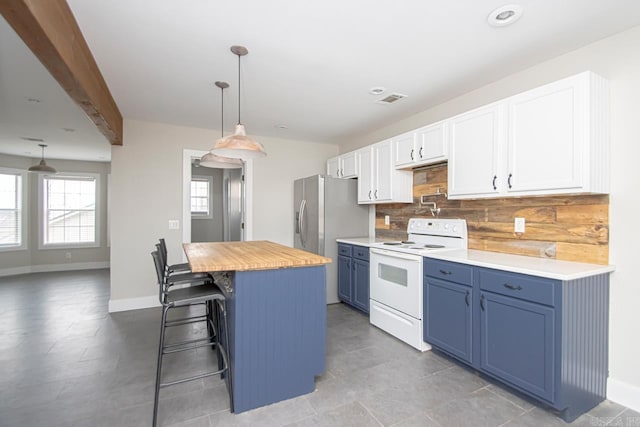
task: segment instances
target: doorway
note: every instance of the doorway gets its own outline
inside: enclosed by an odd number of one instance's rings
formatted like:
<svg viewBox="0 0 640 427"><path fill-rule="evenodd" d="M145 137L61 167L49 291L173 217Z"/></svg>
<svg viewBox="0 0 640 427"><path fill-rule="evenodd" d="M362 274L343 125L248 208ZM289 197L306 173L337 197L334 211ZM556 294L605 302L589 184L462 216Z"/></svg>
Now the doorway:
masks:
<svg viewBox="0 0 640 427"><path fill-rule="evenodd" d="M252 162L248 159L242 169L222 169L199 167L194 164L206 151L184 149L183 157L183 243L210 241L231 241L250 240L252 235L251 218L251 204ZM198 206L192 214L192 199L191 195L192 181L196 182L195 186L201 189L208 188L208 192L200 191L198 194L203 200L193 199Z"/></svg>

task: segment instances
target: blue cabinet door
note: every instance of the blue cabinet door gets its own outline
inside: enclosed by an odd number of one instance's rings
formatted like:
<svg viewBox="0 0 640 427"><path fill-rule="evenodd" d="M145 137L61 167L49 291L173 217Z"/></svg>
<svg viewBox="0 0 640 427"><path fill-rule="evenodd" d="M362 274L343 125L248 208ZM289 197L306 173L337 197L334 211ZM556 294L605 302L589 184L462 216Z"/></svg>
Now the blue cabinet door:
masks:
<svg viewBox="0 0 640 427"><path fill-rule="evenodd" d="M554 308L482 291L480 295L481 321L481 357L480 366L482 370L540 397L550 402L554 402L554 356L555 352L554 327Z"/></svg>
<svg viewBox="0 0 640 427"><path fill-rule="evenodd" d="M352 259L353 267L353 304L360 309L369 314L369 262L358 259Z"/></svg>
<svg viewBox="0 0 640 427"><path fill-rule="evenodd" d="M442 349L466 362L471 363L472 355L472 317L471 304L473 300L471 287L437 279L425 276L424 281L423 304L424 309L423 318L423 335L424 341Z"/></svg>
<svg viewBox="0 0 640 427"><path fill-rule="evenodd" d="M338 256L338 295L340 300L347 303L352 303L352 294L351 290L352 286L352 277L351 264L352 262L351 257L342 256Z"/></svg>

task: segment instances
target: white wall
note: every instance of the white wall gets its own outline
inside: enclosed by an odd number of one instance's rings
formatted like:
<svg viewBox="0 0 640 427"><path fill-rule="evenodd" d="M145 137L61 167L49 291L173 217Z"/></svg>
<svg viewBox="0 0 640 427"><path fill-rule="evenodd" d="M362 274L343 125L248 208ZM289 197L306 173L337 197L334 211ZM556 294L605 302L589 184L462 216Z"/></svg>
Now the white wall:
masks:
<svg viewBox="0 0 640 427"><path fill-rule="evenodd" d="M123 146L112 147L111 244L111 309L133 308L157 302L157 285L150 254L158 238L166 237L170 263L180 262L182 254L182 230L168 230L168 219L182 219L182 162L184 149L208 150L219 136L218 131L125 119ZM266 146L267 157L253 161L252 199L253 213L253 240L271 240L287 245L293 245L293 179L323 172L328 158L337 155L338 146L252 135Z"/></svg>
<svg viewBox="0 0 640 427"><path fill-rule="evenodd" d="M610 205L610 263L616 266L616 270L611 276L610 324L610 373L608 395L610 399L640 411L640 334L638 326L638 308L640 304L640 289L637 278L637 243L640 237L636 227L640 210L640 199L638 195L640 147L640 26L602 40L505 78L366 135L354 138L340 147L343 153L360 147L451 116L488 103L585 70L591 70L605 77L610 81L611 97L611 159L612 163Z"/></svg>
<svg viewBox="0 0 640 427"><path fill-rule="evenodd" d="M100 207L99 211L100 223L100 246L95 248L51 249L38 249L39 236L38 231L39 212L38 205L38 175L33 173L27 174L27 182L25 187L28 193L27 198L27 250L0 252L0 276L5 272L15 274L33 271L44 271L107 266L109 261L109 249L107 245L107 175L109 171L109 163L97 162L49 159L48 164L55 167L60 172L84 172L100 174ZM0 166L18 169L26 169L30 166L38 163L40 159L12 155L0 154ZM66 252L71 253L71 259L66 258Z"/></svg>

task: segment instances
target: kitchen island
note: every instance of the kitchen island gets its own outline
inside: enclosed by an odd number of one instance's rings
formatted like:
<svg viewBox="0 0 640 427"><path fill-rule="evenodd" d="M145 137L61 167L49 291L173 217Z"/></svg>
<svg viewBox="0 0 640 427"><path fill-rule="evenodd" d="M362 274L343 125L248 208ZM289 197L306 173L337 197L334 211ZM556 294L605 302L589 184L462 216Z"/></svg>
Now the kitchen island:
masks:
<svg viewBox="0 0 640 427"><path fill-rule="evenodd" d="M233 405L231 411L237 413L312 392L315 388L315 377L325 371L326 323L326 283L325 264L332 262L329 258L266 241L189 243L183 246L193 272L212 272L226 297L229 325L229 340L228 347L231 369Z"/></svg>

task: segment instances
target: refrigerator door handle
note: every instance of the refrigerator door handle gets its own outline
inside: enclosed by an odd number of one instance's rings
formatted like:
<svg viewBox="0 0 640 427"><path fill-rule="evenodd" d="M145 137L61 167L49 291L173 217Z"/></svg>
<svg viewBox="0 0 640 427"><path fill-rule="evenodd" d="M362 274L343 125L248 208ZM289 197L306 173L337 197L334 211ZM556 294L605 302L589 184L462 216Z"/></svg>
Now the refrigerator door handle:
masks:
<svg viewBox="0 0 640 427"><path fill-rule="evenodd" d="M303 229L304 219L305 213L306 201L304 198L301 202L300 209L298 224L299 231L301 243L304 248L305 245Z"/></svg>

